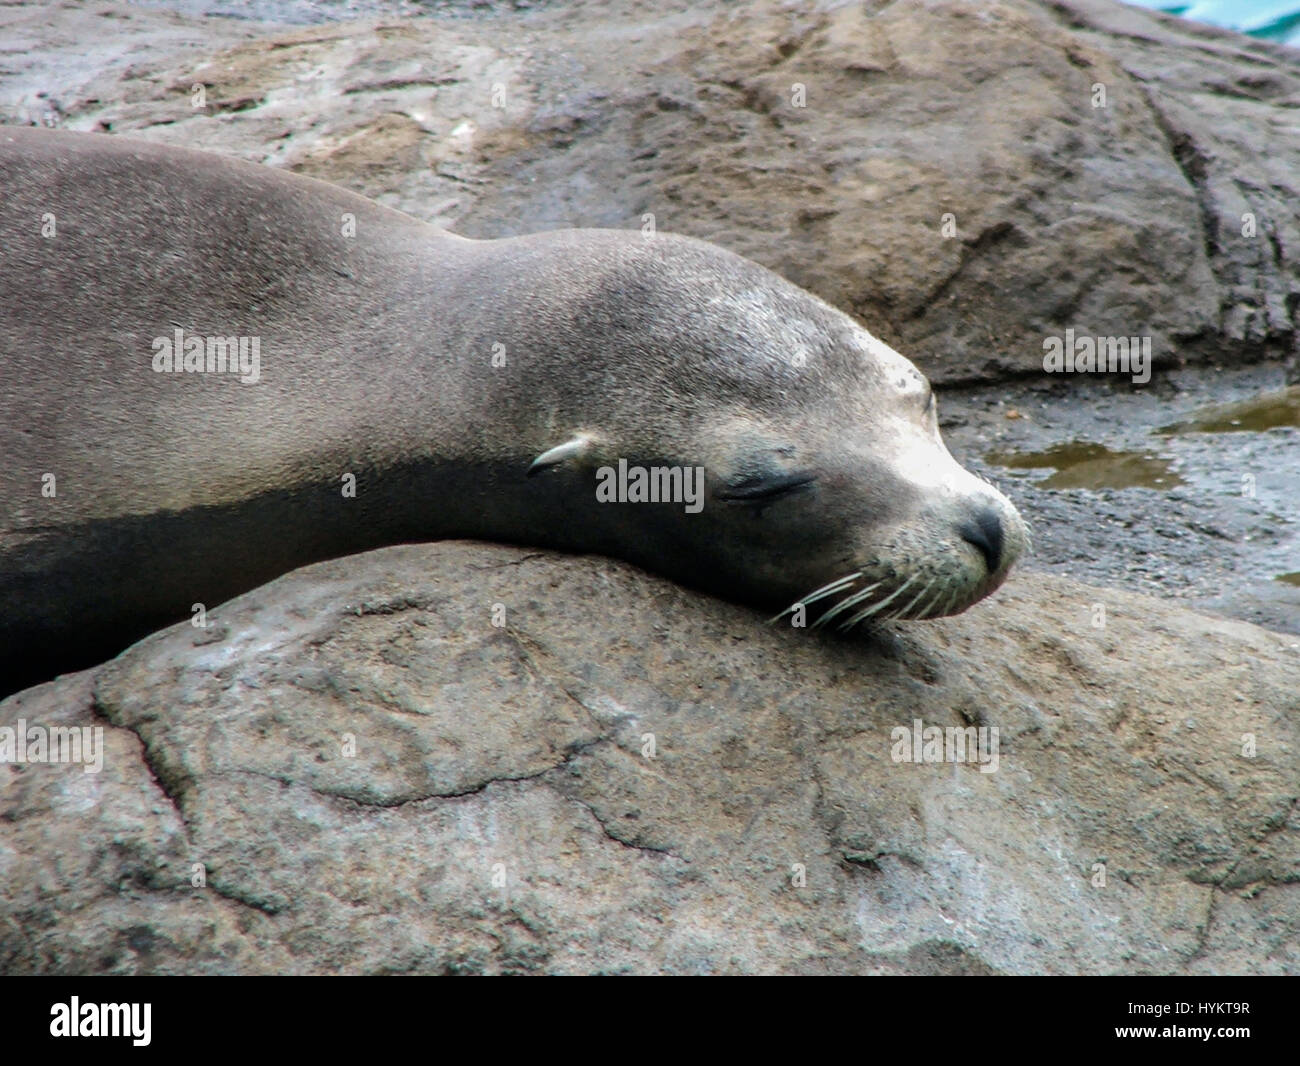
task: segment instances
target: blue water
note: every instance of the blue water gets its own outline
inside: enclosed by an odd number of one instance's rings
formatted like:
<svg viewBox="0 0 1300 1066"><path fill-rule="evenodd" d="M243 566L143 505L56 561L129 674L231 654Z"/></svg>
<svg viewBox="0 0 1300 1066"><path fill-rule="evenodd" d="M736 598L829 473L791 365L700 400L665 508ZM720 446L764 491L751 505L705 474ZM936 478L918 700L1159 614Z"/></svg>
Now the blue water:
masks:
<svg viewBox="0 0 1300 1066"><path fill-rule="evenodd" d="M1167 0L1125 0L1135 6L1158 10L1193 20L1236 30L1260 38L1287 45L1300 46L1300 4L1293 0L1193 0L1189 3L1172 3Z"/></svg>

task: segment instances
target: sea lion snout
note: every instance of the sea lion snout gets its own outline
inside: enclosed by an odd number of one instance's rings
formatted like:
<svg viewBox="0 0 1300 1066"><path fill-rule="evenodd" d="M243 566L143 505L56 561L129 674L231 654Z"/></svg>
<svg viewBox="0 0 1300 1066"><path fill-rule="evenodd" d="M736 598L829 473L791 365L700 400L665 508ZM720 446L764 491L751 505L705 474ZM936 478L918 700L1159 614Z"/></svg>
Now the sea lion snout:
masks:
<svg viewBox="0 0 1300 1066"><path fill-rule="evenodd" d="M1027 527L1017 508L1005 495L981 481L978 495L966 503L965 516L958 520L956 532L960 539L976 550L984 562L987 570L985 585L980 594L981 598L1001 585L1010 571L1028 548L1029 538Z"/></svg>
<svg viewBox="0 0 1300 1066"><path fill-rule="evenodd" d="M1000 569L1004 545L1004 532L1001 518L993 508L986 506L981 506L959 527L958 532L962 538L977 548L984 557L990 574L995 573Z"/></svg>

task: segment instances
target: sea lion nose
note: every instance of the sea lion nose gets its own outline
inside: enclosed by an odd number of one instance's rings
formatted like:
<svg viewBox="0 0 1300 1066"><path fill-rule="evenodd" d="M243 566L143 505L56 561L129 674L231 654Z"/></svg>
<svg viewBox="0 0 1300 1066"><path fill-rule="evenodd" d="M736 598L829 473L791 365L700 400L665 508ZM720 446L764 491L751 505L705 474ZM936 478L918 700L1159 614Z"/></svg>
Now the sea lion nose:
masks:
<svg viewBox="0 0 1300 1066"><path fill-rule="evenodd" d="M983 554L990 574L995 573L998 569L1003 556L1004 532L1001 520L996 511L987 506L982 506L964 523L959 527L958 532L962 538L976 547Z"/></svg>

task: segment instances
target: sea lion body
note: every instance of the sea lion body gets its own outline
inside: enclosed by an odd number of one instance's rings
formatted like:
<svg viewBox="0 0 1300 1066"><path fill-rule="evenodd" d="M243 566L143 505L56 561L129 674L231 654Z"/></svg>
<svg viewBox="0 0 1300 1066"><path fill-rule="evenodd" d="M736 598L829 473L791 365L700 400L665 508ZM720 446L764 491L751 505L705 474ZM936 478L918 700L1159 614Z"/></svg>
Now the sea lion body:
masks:
<svg viewBox="0 0 1300 1066"><path fill-rule="evenodd" d="M111 136L4 127L0 144L0 692L101 660L149 632L310 562L403 541L469 537L612 555L737 601L783 607L838 578L861 573L841 591L880 586L859 602L868 606L909 578L933 591L908 616L958 611L999 585L1025 540L1015 508L947 456L915 368L840 312L755 264L700 241L619 231L562 231L495 241L468 241L325 183L247 163ZM678 503L603 503L592 489L597 471L618 463L703 469L707 504L693 514ZM187 370L162 358L183 337L255 341L256 371ZM535 477L529 465L560 444L559 460Z"/></svg>

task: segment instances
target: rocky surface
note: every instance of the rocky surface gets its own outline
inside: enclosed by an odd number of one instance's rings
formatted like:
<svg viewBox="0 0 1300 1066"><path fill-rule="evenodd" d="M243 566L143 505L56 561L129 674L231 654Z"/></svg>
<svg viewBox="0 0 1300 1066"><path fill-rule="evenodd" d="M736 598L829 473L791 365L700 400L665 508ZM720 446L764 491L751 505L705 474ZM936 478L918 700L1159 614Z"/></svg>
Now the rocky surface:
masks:
<svg viewBox="0 0 1300 1066"><path fill-rule="evenodd" d="M184 624L150 638L107 666L39 687L0 703L0 722L103 725L109 754L98 776L71 766L0 767L0 964L6 972L1300 973L1300 648L1295 638L1053 578L1016 581L960 618L848 640L766 626L755 613L692 594L616 562L454 542L392 549L301 570L211 612L206 631ZM925 724L999 729L999 767L892 762L890 729ZM592 604L581 622L563 604Z"/></svg>
<svg viewBox="0 0 1300 1066"><path fill-rule="evenodd" d="M70 766L0 766L0 966L6 972L581 972L1300 973L1300 695L1298 638L1195 614L1152 599L1028 573L962 617L851 641L764 627L752 613L673 587L620 564L477 545L400 548L303 570L210 613L210 629L173 628L110 663L0 703L0 724L102 725L108 748L101 774ZM1294 353L1300 223L1297 53L1098 0L1053 3L719 4L423 5L365 0L323 10L362 9L366 22L296 26L199 15L224 5L188 0L176 11L95 1L0 9L0 120L106 130L228 153L325 177L472 236L497 236L565 225L656 226L706 237L767 264L857 315L941 382L1002 380L1037 370L1045 333L1152 334L1160 361L1245 361ZM1254 536L1272 521L1267 502L1204 516L1214 499L1185 491L1172 511L1163 500L1142 504L1152 539L1132 540L1122 504L1071 497L1030 517L1078 532L1094 578L1184 566L1160 587L1197 589L1234 570L1191 525ZM891 762L890 729L913 721L998 728L1000 769ZM1032 432L1002 433L1002 398L957 411L957 437L1041 444ZM263 0L247 8L265 19L307 17L311 5ZM1045 555L1070 566L1069 537L1039 532ZM1049 389L1053 404L1082 403L1073 382ZM1024 416L1054 420L1036 392ZM1276 621L1295 597L1252 615Z"/></svg>
<svg viewBox="0 0 1300 1066"><path fill-rule="evenodd" d="M391 4L392 17L299 28L211 18L195 33L196 16L101 3L61 11L55 32L43 7L0 15L21 49L0 86L0 120L111 130L233 154L326 177L471 236L501 236L572 225L636 227L651 213L658 227L704 237L757 260L857 315L942 384L1041 371L1044 338L1070 327L1100 336L1150 335L1160 364L1293 356L1300 291L1300 55L1291 50L1102 0L817 4L601 3L513 6L442 5L447 18L408 18L415 5ZM253 13L302 17L295 6L259 3Z"/></svg>
<svg viewBox="0 0 1300 1066"><path fill-rule="evenodd" d="M1104 384L1078 391L1056 376L950 391L939 403L945 443L966 467L993 479L1032 523L1035 551L1021 566L1181 601L1183 605L1223 613L1272 629L1300 634L1300 586L1279 578L1300 569L1300 419L1261 430L1168 433L1168 427L1220 410L1252 409L1283 396L1283 367L1268 363L1236 368L1190 367L1163 372L1142 390ZM1076 447L1082 442L1148 465L1164 482L1127 486L1120 460L1101 461L1089 487L1043 487L1043 480L1059 472L1051 463L1034 470L1006 466L1009 456L1046 458L1054 449ZM1300 393L1290 403L1300 414Z"/></svg>

